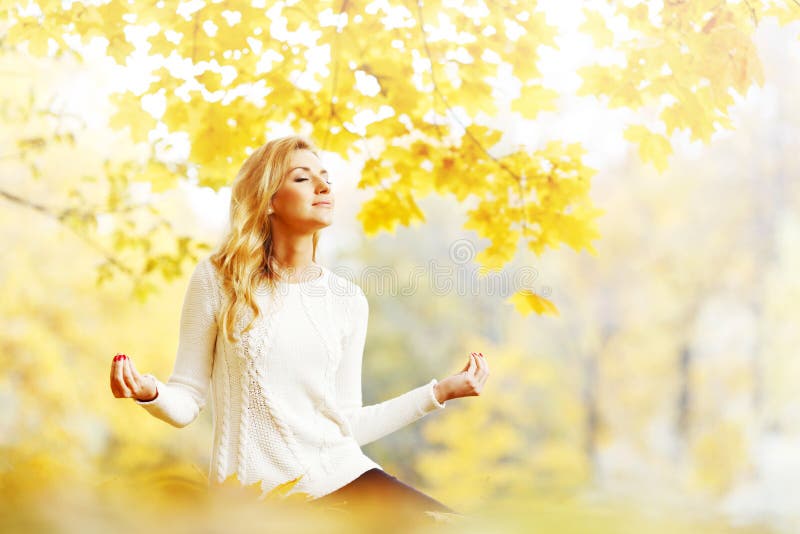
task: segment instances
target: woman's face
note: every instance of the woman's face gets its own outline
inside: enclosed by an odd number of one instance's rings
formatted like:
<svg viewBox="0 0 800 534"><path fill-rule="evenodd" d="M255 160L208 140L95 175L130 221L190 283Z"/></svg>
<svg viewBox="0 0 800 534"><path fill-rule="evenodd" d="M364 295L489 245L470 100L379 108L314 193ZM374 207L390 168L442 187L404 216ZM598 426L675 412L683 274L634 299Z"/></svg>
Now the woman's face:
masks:
<svg viewBox="0 0 800 534"><path fill-rule="evenodd" d="M294 150L290 158L289 170L281 186L272 198L273 211L271 218L272 222L300 233L312 233L331 224L333 219L334 197L328 172L323 168L319 159L314 153L306 149Z"/></svg>

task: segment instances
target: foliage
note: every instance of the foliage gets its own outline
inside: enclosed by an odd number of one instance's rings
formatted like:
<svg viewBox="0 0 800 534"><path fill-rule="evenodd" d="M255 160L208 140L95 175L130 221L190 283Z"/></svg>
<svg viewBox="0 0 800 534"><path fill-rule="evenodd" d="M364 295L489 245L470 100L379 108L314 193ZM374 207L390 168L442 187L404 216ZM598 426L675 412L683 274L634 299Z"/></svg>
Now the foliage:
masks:
<svg viewBox="0 0 800 534"><path fill-rule="evenodd" d="M107 43L106 54L121 66L131 66L133 57L155 59L150 77L113 98L118 108L110 123L115 128L129 127L132 140L151 144L163 141L153 128L162 123L168 132L187 132L192 148L187 162L169 166L152 156L135 179L149 181L157 192L174 186L176 177L196 168L200 184L217 189L228 183L249 150L262 143L273 124L283 123L311 135L325 150L366 161L358 186L374 193L358 214L367 235L426 220L416 201L429 194L451 194L466 205L476 199L477 206L468 210L465 226L491 242L477 260L489 269L500 269L516 255L518 242L537 254L561 244L596 254L590 242L598 237L595 220L603 211L592 207L588 194L593 170L583 164L581 147L553 139L537 151L501 142L503 131L485 122L504 105L492 80L502 79L520 88L510 107L524 119L535 119L540 112L559 109L559 93L547 87L537 66L542 47L557 48L559 30L534 3L501 3L488 8L439 2L383 4L363 1L323 2L202 2L195 4L110 2L100 4L43 2L25 11L6 0L8 30L3 40L5 46L23 45L35 56L74 54L81 59L86 45L99 36ZM630 125L624 138L638 145L642 158L664 169L672 149L670 137L677 130L687 130L692 138L708 142L715 129L732 127L727 109L733 102L733 91L743 94L751 85L763 83L763 73L750 36L760 17L776 15L784 23L798 19L798 10L789 2L752 1L731 3L704 1L656 4L611 2L587 9L580 30L593 37L598 48L611 50L623 58L622 64L595 63L582 69L579 95L605 97L604 105L642 111L639 120L655 115L658 119ZM553 310L552 302L530 302L530 295L517 295L520 312ZM143 103L150 98L163 103L163 114L151 114ZM151 259L144 272L157 268L161 259ZM136 27L147 34L142 42L133 37Z"/></svg>

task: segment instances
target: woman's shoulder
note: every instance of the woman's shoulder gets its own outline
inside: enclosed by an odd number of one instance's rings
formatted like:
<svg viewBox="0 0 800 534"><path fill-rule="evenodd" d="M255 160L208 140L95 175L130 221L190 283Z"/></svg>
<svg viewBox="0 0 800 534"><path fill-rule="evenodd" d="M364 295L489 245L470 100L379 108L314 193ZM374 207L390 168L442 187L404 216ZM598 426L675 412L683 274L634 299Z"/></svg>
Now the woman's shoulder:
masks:
<svg viewBox="0 0 800 534"><path fill-rule="evenodd" d="M219 273L217 269L212 260L212 255L208 254L200 257L195 266L195 271L202 275L208 279L218 277Z"/></svg>
<svg viewBox="0 0 800 534"><path fill-rule="evenodd" d="M208 254L200 258L195 265L192 278L201 283L204 288L212 294L215 299L218 298L222 287L223 287L221 275L214 263L212 259L212 255Z"/></svg>
<svg viewBox="0 0 800 534"><path fill-rule="evenodd" d="M358 300L366 298L364 292L356 279L348 269L333 269L323 266L323 269L326 271L329 289L334 296L344 298L348 300Z"/></svg>

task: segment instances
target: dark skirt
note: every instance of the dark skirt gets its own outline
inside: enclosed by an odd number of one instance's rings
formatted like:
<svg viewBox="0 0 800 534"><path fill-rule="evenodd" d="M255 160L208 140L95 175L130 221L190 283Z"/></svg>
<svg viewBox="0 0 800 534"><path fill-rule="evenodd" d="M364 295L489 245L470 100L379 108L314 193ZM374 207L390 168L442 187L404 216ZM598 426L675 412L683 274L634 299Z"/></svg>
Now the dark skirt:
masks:
<svg viewBox="0 0 800 534"><path fill-rule="evenodd" d="M311 502L316 505L350 508L361 506L375 507L399 513L432 511L439 512L456 513L455 511L431 497L402 482L395 477L378 468L372 468L344 486Z"/></svg>

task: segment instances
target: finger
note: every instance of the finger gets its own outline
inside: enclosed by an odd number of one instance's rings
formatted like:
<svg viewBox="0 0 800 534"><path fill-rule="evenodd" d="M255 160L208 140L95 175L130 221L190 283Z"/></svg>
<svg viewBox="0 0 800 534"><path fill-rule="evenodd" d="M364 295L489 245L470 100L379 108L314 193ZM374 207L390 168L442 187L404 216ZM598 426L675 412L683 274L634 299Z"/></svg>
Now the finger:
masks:
<svg viewBox="0 0 800 534"><path fill-rule="evenodd" d="M485 362L487 361L483 359L483 376L481 376L481 381L486 382L489 378L489 364Z"/></svg>
<svg viewBox="0 0 800 534"><path fill-rule="evenodd" d="M120 359L117 363L115 370L115 378L117 385L119 391L122 396L130 396L130 391L125 382L123 374L124 366L124 359Z"/></svg>
<svg viewBox="0 0 800 534"><path fill-rule="evenodd" d="M474 353L470 355L470 362L467 371L468 374L474 375L476 368L477 370L477 365L475 361L475 357Z"/></svg>
<svg viewBox="0 0 800 534"><path fill-rule="evenodd" d="M475 364L473 371L473 376L474 380L473 384L471 384L475 391L474 391L473 395L480 395L480 390L482 387L482 383L483 383L480 359L477 353L473 353L473 357Z"/></svg>
<svg viewBox="0 0 800 534"><path fill-rule="evenodd" d="M140 374L136 371L134 363L132 359L128 358L128 369L133 387L132 389L135 397L139 396L145 386L145 378Z"/></svg>
<svg viewBox="0 0 800 534"><path fill-rule="evenodd" d="M147 377L139 373L136 369L134 361L130 358L129 361L130 369L134 384L136 384L136 388L135 392L136 396L139 396L148 383Z"/></svg>
<svg viewBox="0 0 800 534"><path fill-rule="evenodd" d="M121 379L121 375L120 374L122 362L121 355L117 354L112 362L111 373L111 388L115 395L115 396L120 397L125 395L125 390L124 383Z"/></svg>
<svg viewBox="0 0 800 534"><path fill-rule="evenodd" d="M112 387L112 391L113 391L115 371L115 369L117 361L117 356L116 354L112 360L110 368L110 379Z"/></svg>
<svg viewBox="0 0 800 534"><path fill-rule="evenodd" d="M136 368L134 361L130 358L128 358L130 364L130 368L132 375L137 383L142 384L142 379L141 381L142 376L138 371Z"/></svg>
<svg viewBox="0 0 800 534"><path fill-rule="evenodd" d="M112 392L115 396L118 394L118 389L115 378L116 374L116 369L118 362L117 353L112 360L110 370L110 384Z"/></svg>
<svg viewBox="0 0 800 534"><path fill-rule="evenodd" d="M485 373L485 364L482 357L477 353L476 352L475 357L476 363L478 367L476 374L477 378L482 378Z"/></svg>
<svg viewBox="0 0 800 534"><path fill-rule="evenodd" d="M481 358L483 364L484 372L487 378L490 373L490 369L488 361L484 356L483 358Z"/></svg>
<svg viewBox="0 0 800 534"><path fill-rule="evenodd" d="M486 367L485 361L483 362L482 363L482 370L480 375L478 378L481 387L485 384L488 379L489 373ZM483 359L479 356L478 357L478 361L479 360Z"/></svg>
<svg viewBox="0 0 800 534"><path fill-rule="evenodd" d="M127 386L134 395L138 391L138 384L133 375L131 370L130 359L126 359L123 363L123 377Z"/></svg>

